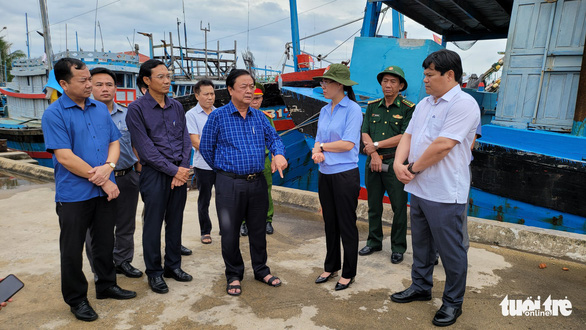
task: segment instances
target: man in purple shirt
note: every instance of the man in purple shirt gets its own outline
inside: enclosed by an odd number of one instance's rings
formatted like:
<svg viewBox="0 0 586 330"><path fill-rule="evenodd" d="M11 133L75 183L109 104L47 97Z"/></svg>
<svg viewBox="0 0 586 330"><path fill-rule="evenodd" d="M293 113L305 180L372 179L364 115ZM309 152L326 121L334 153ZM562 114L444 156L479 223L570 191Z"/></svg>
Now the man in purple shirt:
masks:
<svg viewBox="0 0 586 330"><path fill-rule="evenodd" d="M178 281L191 281L193 277L181 269L181 256L180 252L183 215L187 194L187 185L191 146L183 108L180 103L167 97L171 75L163 62L156 60L149 60L141 65L138 79L149 87L144 96L129 104L126 122L131 135L133 145L138 152L142 169L139 185L144 207L143 248L146 272L151 289L157 293L166 293L170 290L162 277L171 277ZM164 269L161 265L161 228L165 220L165 250Z"/></svg>

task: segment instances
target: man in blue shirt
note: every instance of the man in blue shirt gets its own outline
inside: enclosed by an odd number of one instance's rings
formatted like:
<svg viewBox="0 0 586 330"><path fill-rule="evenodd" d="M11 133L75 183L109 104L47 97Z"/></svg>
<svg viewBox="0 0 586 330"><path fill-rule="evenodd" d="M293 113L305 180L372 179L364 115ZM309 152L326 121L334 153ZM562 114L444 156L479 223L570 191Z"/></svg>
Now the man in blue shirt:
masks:
<svg viewBox="0 0 586 330"><path fill-rule="evenodd" d="M116 208L115 233L115 240L113 256L116 272L132 278L138 278L142 276L142 272L131 265L134 254L134 238L139 188L138 184L139 180L138 173L134 171L134 166L138 161L131 144L130 133L127 128L126 121L127 108L115 103L114 99L116 92L116 76L111 70L101 67L91 69L92 83L93 87L92 94L95 100L102 102L106 105L114 123L122 135L120 139L120 156L114 173L120 193L119 197L114 201ZM93 271L93 257L90 249L86 250ZM91 246L91 236L88 231L86 246Z"/></svg>
<svg viewBox="0 0 586 330"><path fill-rule="evenodd" d="M144 206L143 251L148 282L152 290L157 293L167 293L169 289L163 277L171 277L178 281L192 281L192 276L181 270L181 238L183 219L183 213L186 201L191 144L182 105L178 102L167 97L171 75L164 63L157 60L148 60L140 66L139 79L149 87L144 95L129 105L126 122L131 135L133 145L137 151L142 167L139 186ZM165 248L164 269L161 265L161 232L163 221L165 221Z"/></svg>
<svg viewBox="0 0 586 330"><path fill-rule="evenodd" d="M95 261L95 269L98 279L95 284L97 298L131 299L137 296L135 292L122 289L117 286L113 258L115 206L111 201L119 196L119 191L116 185L113 172L120 153L119 141L120 134L111 119L106 106L102 103L89 99L92 89L90 72L83 62L76 59L64 58L55 63L55 76L65 93L45 110L42 121L42 125L47 151L53 153L53 161L55 173L57 212L61 229L60 238L62 292L65 302L71 306L72 313L79 319L85 321L94 321L98 316L87 300L87 292L88 284L82 269L83 258L82 253L86 234L88 228L93 238L91 246Z"/></svg>
<svg viewBox="0 0 586 330"><path fill-rule="evenodd" d="M252 100L255 83L249 71L236 69L231 71L226 82L232 100L226 105L217 109L210 114L203 131L200 143L200 152L210 167L216 171L216 206L222 237L222 254L226 268L227 286L226 290L229 295L241 295L241 282L244 272L244 265L239 247L239 230L242 219L246 218L249 231L250 252L255 279L275 287L281 284L280 279L271 275L270 269L266 264L267 259L265 222L268 208L268 188L263 173L265 161L265 146L273 153L272 172L278 170L282 178L282 170L288 166L284 154L284 145L264 114L260 111L249 106Z"/></svg>

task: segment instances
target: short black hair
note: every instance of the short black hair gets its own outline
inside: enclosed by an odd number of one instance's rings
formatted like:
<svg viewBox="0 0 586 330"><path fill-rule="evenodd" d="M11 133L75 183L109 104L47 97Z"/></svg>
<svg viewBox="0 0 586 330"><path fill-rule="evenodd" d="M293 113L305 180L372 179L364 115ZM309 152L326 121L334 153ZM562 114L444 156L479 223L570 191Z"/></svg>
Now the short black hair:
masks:
<svg viewBox="0 0 586 330"><path fill-rule="evenodd" d="M460 82L463 72L461 58L456 52L446 49L442 49L429 55L423 62L422 67L427 70L433 62L435 70L440 72L442 76L449 70L453 70L455 75L455 81Z"/></svg>
<svg viewBox="0 0 586 330"><path fill-rule="evenodd" d="M84 69L87 66L81 60L72 58L62 58L55 64L54 69L55 77L58 83L62 80L65 80L68 84L73 76L71 69L73 67L78 70Z"/></svg>
<svg viewBox="0 0 586 330"><path fill-rule="evenodd" d="M152 71L152 69L160 65L165 65L162 61L154 59L149 59L141 65L139 70L138 81L145 83L144 82L144 77L151 77Z"/></svg>
<svg viewBox="0 0 586 330"><path fill-rule="evenodd" d="M242 69L233 69L229 74L226 80L226 86L229 87L234 88L235 80L240 76L245 75L249 75L253 79L253 83L255 83L255 79L254 78L250 73L249 71Z"/></svg>
<svg viewBox="0 0 586 330"><path fill-rule="evenodd" d="M212 88L216 88L215 87L212 81L207 79L201 79L203 80L199 80L194 86L194 93L199 95L201 87L204 86L211 86Z"/></svg>
<svg viewBox="0 0 586 330"><path fill-rule="evenodd" d="M97 67L90 70L91 77L92 76L94 76L96 74L106 74L112 77L112 78L115 84L116 82L116 76L114 72L106 68L102 67Z"/></svg>
<svg viewBox="0 0 586 330"><path fill-rule="evenodd" d="M141 78L137 76L136 83L139 91L142 93L142 90L143 88L148 90L148 87Z"/></svg>

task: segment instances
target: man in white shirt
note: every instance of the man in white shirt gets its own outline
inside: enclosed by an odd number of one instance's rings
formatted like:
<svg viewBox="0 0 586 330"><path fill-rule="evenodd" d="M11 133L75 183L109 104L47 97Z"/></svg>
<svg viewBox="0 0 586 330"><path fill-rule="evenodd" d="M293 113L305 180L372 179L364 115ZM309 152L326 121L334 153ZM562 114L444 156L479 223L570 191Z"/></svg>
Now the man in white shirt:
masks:
<svg viewBox="0 0 586 330"><path fill-rule="evenodd" d="M214 105L215 97L214 86L212 82L206 79L198 81L194 87L195 92L195 96L198 101L197 105L186 113L187 126L194 151L193 164L195 170L196 184L199 192L198 201L198 215L200 226L202 244L209 244L213 242L210 234L212 227L211 221L209 215L209 207L211 196L212 187L214 186L216 174L203 158L199 150L200 139L203 128L208 119L208 115L215 109Z"/></svg>
<svg viewBox="0 0 586 330"><path fill-rule="evenodd" d="M446 274L446 282L441 307L436 314L432 322L435 326L447 326L453 324L461 314L466 284L467 266L467 252L463 244L463 236L462 227L465 220L464 211L467 201L470 183L470 173L468 168L471 158L471 148L480 118L479 108L475 100L468 94L462 91L458 83L462 74L461 60L458 53L444 49L429 55L423 62L425 88L429 96L418 103L411 121L398 146L393 167L398 179L405 184L405 191L411 193L411 227L413 251L412 284L408 289L391 295L391 300L398 303L431 300L431 289L433 285L433 264L435 260L435 248L439 251Z"/></svg>

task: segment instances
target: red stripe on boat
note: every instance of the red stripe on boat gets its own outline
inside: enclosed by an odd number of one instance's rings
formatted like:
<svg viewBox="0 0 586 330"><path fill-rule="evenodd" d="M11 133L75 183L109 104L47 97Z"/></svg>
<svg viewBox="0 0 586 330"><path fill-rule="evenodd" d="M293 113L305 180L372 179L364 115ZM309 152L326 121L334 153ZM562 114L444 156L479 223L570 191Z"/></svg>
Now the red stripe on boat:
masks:
<svg viewBox="0 0 586 330"><path fill-rule="evenodd" d="M0 87L0 92L5 95L17 98L30 99L45 99L45 94L28 94L16 92L11 92L5 89L1 88Z"/></svg>

